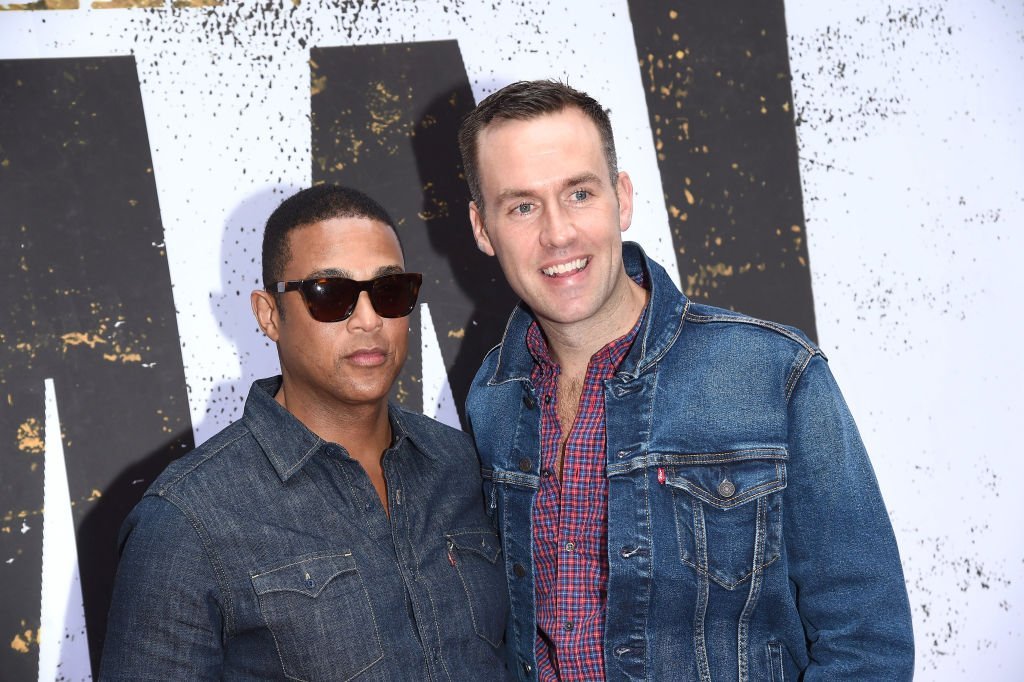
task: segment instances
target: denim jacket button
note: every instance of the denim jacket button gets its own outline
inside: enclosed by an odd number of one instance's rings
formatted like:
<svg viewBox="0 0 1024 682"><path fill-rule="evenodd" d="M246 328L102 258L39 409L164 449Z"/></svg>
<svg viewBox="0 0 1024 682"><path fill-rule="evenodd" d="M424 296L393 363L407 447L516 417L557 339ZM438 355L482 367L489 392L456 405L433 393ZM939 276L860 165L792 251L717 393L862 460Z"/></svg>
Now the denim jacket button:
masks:
<svg viewBox="0 0 1024 682"><path fill-rule="evenodd" d="M518 465L519 470L525 473L528 473L532 471L532 462L529 458L525 457L519 460Z"/></svg>
<svg viewBox="0 0 1024 682"><path fill-rule="evenodd" d="M529 663L523 662L522 667L524 671L524 673L528 675L532 673L532 667Z"/></svg>
<svg viewBox="0 0 1024 682"><path fill-rule="evenodd" d="M735 493L736 489L734 484L728 479L724 479L718 486L718 491L721 496L725 498L729 498Z"/></svg>
<svg viewBox="0 0 1024 682"><path fill-rule="evenodd" d="M525 577L527 572L524 566L519 563L513 564L513 572L517 578L521 578Z"/></svg>
<svg viewBox="0 0 1024 682"><path fill-rule="evenodd" d="M523 403L526 408L530 410L534 409L536 405L536 400L529 394L524 394L523 399Z"/></svg>

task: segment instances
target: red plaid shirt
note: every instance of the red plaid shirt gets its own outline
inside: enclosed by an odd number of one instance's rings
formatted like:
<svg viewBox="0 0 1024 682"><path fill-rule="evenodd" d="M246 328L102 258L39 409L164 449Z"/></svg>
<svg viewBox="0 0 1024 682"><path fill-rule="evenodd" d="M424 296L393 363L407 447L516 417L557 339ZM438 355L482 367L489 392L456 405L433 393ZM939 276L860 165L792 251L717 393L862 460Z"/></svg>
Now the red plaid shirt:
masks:
<svg viewBox="0 0 1024 682"><path fill-rule="evenodd" d="M561 482L555 470L562 433L557 411L557 391L560 368L552 359L538 324L534 321L527 333L527 345L536 362L530 377L541 399L541 482L533 507L537 625L536 654L540 681L584 681L604 679L603 641L608 570L607 545L607 514L606 441L603 381L612 377L634 341L643 319L642 314L632 330L591 356L575 421L565 447Z"/></svg>

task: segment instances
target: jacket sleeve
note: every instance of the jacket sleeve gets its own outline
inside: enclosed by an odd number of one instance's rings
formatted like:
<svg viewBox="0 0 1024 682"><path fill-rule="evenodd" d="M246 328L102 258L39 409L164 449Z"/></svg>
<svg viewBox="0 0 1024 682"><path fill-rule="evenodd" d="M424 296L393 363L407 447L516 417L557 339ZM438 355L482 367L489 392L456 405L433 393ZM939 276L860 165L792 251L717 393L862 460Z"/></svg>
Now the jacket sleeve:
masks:
<svg viewBox="0 0 1024 682"><path fill-rule="evenodd" d="M896 541L874 473L852 416L823 357L814 354L795 386L790 399L788 444L790 455L784 510L784 525L790 576L809 647L810 662L802 680L808 681L844 679L871 680L911 680L913 675L914 647L910 609Z"/></svg>
<svg viewBox="0 0 1024 682"><path fill-rule="evenodd" d="M116 576L99 680L220 680L222 665L222 615L215 571L196 529L176 506L162 497L146 496L129 515L121 531L121 554Z"/></svg>

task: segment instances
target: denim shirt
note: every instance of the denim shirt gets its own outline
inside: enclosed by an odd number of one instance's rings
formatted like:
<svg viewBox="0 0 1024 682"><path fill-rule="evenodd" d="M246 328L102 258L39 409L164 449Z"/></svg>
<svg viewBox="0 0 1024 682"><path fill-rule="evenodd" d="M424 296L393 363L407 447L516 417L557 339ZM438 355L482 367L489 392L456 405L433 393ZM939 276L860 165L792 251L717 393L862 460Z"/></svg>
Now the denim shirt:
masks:
<svg viewBox="0 0 1024 682"><path fill-rule="evenodd" d="M851 415L819 349L797 330L689 301L636 244L623 246L624 267L632 278L643 270L652 288L645 322L616 376L603 384L608 436L604 470L608 480L608 579L604 655L607 680L783 681L911 679L913 668L913 639L909 605L896 542L874 473ZM488 354L474 381L467 402L467 414L480 452L488 509L500 528L511 607L506 636L510 665L521 680L536 680L536 624L532 510L540 476L540 411L530 373L533 362L524 340L532 315L521 303L509 320L502 343Z"/></svg>
<svg viewBox="0 0 1024 682"><path fill-rule="evenodd" d="M499 540L484 510L478 464L471 440L465 434L392 405L388 411L394 438L382 461L388 486L389 518L366 472L339 445L321 440L274 400L280 377L254 382L242 418L166 469L127 518L120 536L121 553L100 676L109 680L287 679L292 680L501 680L506 675L502 639L508 605Z"/></svg>

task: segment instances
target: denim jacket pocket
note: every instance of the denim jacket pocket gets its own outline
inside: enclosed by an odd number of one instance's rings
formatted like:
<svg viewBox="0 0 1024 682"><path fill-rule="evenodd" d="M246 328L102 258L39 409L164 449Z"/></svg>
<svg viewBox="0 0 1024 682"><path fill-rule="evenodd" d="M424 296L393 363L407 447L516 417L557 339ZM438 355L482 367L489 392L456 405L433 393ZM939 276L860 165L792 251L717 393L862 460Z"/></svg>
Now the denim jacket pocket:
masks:
<svg viewBox="0 0 1024 682"><path fill-rule="evenodd" d="M500 647L503 636L507 607L506 587L503 578L503 564L499 562L501 546L497 533L491 529L470 529L450 532L445 534L449 562L457 572L466 594L475 633L493 646Z"/></svg>
<svg viewBox="0 0 1024 682"><path fill-rule="evenodd" d="M350 680L382 659L383 652L375 619L364 584L351 551L314 553L298 557L250 575L264 620L274 639L285 677L294 680Z"/></svg>
<svg viewBox="0 0 1024 682"><path fill-rule="evenodd" d="M665 484L672 490L681 560L726 589L732 590L778 559L782 532L781 496L786 484L786 449L781 447L765 447L710 453L667 455L668 461L674 465L666 468Z"/></svg>

